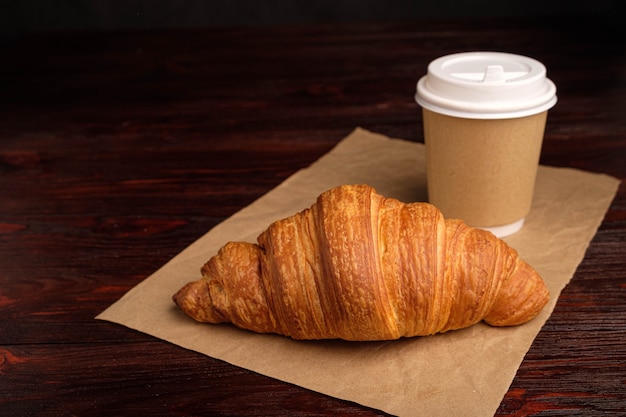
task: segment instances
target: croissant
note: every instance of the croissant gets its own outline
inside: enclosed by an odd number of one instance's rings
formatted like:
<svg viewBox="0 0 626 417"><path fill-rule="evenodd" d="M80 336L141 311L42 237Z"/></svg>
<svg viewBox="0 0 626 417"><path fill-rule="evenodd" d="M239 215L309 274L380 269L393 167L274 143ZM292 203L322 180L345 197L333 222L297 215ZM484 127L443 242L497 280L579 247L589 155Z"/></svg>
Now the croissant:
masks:
<svg viewBox="0 0 626 417"><path fill-rule="evenodd" d="M494 326L510 326L522 324L534 318L548 301L548 290L539 274L520 258L515 250L489 232L472 228L459 220L445 220L437 208L427 203L405 203L379 195L372 187L365 185L344 185L322 193L310 208L272 224L257 238L258 243L229 242L201 268L202 278L183 286L172 298L184 313L199 322L218 323L229 322L238 327L261 333L276 333L296 339L341 339L358 341L391 340L402 337L423 336L466 327L482 321Z"/></svg>

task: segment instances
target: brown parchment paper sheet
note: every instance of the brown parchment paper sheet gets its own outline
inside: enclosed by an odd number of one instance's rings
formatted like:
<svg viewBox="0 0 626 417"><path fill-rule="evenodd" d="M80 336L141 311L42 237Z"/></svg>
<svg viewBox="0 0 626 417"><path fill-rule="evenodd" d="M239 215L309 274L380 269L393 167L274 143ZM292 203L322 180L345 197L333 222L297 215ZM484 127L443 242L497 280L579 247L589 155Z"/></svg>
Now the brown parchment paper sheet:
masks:
<svg viewBox="0 0 626 417"><path fill-rule="evenodd" d="M273 221L290 215L311 205L320 193L336 185L351 183L369 183L381 194L407 201L426 200L425 153L423 145L398 139L393 139L357 128L328 153L309 167L297 172L277 187L208 232L103 312L96 318L117 323L250 370L332 396L358 403L400 416L490 416L495 413L530 345L552 311L560 292L572 277L616 192L620 181L609 176L568 169L540 166L533 207L522 231L505 239L544 277L551 292L551 300L540 316L526 325L510 328L493 328L481 323L466 329L428 337L365 343L334 341L297 342L281 336L256 334L224 325L197 324L180 313L171 300L172 294L188 281L198 279L201 266L226 242L232 240L256 241L256 236Z"/></svg>

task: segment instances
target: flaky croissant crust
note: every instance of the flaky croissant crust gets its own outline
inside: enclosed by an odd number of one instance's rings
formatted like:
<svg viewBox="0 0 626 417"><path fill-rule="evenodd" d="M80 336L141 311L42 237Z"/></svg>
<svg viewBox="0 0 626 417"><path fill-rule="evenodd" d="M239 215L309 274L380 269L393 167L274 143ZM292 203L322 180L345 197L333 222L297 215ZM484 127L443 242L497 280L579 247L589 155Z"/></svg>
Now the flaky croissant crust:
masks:
<svg viewBox="0 0 626 417"><path fill-rule="evenodd" d="M483 320L494 326L520 325L534 318L548 302L548 290L538 273L520 258L515 250L489 232L469 227L459 220L445 220L437 208L427 203L405 203L379 195L368 185L344 185L322 193L310 208L272 224L259 236L257 244L238 242L228 243L202 267L202 278L184 286L172 298L187 315L200 322L218 323L229 322L239 327L261 333L277 333L297 339L391 340L403 337L422 336L467 327Z"/></svg>

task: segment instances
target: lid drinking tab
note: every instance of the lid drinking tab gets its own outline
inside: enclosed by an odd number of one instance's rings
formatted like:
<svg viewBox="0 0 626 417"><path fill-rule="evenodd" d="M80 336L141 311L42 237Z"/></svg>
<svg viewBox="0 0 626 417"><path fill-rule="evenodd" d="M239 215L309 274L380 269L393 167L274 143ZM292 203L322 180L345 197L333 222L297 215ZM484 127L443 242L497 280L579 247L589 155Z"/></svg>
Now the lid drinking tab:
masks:
<svg viewBox="0 0 626 417"><path fill-rule="evenodd" d="M499 65L489 65L487 67L482 81L485 83L502 83L506 81L505 76L504 68Z"/></svg>

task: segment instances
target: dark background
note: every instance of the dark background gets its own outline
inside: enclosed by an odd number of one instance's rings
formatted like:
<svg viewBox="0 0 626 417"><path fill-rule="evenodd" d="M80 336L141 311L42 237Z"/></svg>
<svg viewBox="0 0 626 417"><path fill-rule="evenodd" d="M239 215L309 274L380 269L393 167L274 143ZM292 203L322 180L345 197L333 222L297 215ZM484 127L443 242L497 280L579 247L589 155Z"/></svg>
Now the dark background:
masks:
<svg viewBox="0 0 626 417"><path fill-rule="evenodd" d="M603 27L622 33L623 14L618 10L618 0L532 0L518 1L496 0L413 0L203 0L16 0L10 1L0 0L0 36L5 40L36 32L92 30L114 30L168 28L198 28L215 26L258 25L356 21L378 21L453 18L463 19L501 17L538 18L553 18L558 25L561 20L573 18L583 23L587 20Z"/></svg>

